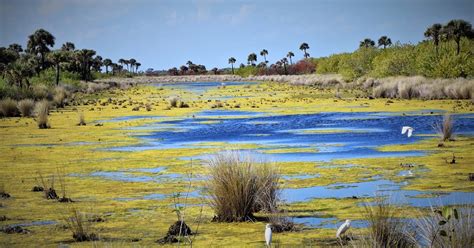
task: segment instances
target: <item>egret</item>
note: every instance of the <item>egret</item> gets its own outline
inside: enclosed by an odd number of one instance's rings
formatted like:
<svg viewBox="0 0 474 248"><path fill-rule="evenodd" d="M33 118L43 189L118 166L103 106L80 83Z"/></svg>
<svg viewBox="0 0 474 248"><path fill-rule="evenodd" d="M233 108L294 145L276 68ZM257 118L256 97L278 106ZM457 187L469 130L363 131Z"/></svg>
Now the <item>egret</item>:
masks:
<svg viewBox="0 0 474 248"><path fill-rule="evenodd" d="M406 134L408 135L406 136L411 137L414 130L412 127L407 126L403 126L402 129L401 135L402 134L408 133Z"/></svg>
<svg viewBox="0 0 474 248"><path fill-rule="evenodd" d="M271 224L266 224L265 233L265 239L266 245L267 247L271 247L272 235Z"/></svg>
<svg viewBox="0 0 474 248"><path fill-rule="evenodd" d="M340 240L341 235L345 233L350 227L351 221L347 219L338 229L336 234L336 238L339 238Z"/></svg>

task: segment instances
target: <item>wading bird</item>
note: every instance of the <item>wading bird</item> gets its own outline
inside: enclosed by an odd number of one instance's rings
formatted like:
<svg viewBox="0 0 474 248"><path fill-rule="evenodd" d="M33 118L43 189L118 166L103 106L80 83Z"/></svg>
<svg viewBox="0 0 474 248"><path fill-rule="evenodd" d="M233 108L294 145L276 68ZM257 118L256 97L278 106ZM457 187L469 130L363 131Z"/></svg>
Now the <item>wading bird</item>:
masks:
<svg viewBox="0 0 474 248"><path fill-rule="evenodd" d="M412 127L407 126L403 126L402 129L401 135L402 134L408 133L406 134L408 135L406 136L411 137L414 130Z"/></svg>
<svg viewBox="0 0 474 248"><path fill-rule="evenodd" d="M271 224L266 224L265 233L265 239L266 245L267 247L271 247L272 235Z"/></svg>
<svg viewBox="0 0 474 248"><path fill-rule="evenodd" d="M346 220L338 229L336 233L336 238L339 238L340 239L342 234L344 234L350 227L351 222L350 220Z"/></svg>

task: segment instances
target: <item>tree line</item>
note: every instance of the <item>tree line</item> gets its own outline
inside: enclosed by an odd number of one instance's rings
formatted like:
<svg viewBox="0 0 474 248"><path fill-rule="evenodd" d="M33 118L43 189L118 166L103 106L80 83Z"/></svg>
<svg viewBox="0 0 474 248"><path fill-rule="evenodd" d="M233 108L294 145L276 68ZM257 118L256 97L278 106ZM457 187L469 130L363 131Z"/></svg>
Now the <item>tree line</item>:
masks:
<svg viewBox="0 0 474 248"><path fill-rule="evenodd" d="M66 42L58 49L53 49L55 42L55 37L49 32L43 29L38 29L28 37L27 46L24 50L22 46L16 43L11 44L7 47L0 47L0 72L2 76L11 86L24 87L29 88L30 84L29 79L35 75L39 75L44 71L54 67L55 73L55 85L59 84L61 70L70 72L77 75L80 80L91 81L93 78L93 72L102 72L102 67L105 67L105 73L109 75L109 67L113 75L128 72L132 74L137 73L141 64L135 58L127 59L119 59L116 64L109 58L103 59L95 50L89 49L76 49L75 44L71 42ZM125 71L124 66L127 67Z"/></svg>

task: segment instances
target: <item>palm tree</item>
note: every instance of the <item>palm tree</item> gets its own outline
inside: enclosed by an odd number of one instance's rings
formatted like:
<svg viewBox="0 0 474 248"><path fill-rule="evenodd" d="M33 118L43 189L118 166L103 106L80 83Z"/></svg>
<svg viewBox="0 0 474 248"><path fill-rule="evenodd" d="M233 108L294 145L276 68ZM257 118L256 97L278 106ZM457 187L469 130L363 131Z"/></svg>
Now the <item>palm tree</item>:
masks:
<svg viewBox="0 0 474 248"><path fill-rule="evenodd" d="M127 67L127 71L130 72L130 67L129 69L130 61L131 60L124 60L124 63Z"/></svg>
<svg viewBox="0 0 474 248"><path fill-rule="evenodd" d="M60 65L64 60L65 59L64 52L60 50L55 50L50 53L48 53L48 60L49 60L55 65L56 71L56 78L55 76L56 85L59 85L60 71Z"/></svg>
<svg viewBox="0 0 474 248"><path fill-rule="evenodd" d="M440 39L442 27L442 25L438 23L434 24L430 27L428 27L424 34L425 37L430 38L433 40L435 47L437 55L438 53L438 47Z"/></svg>
<svg viewBox="0 0 474 248"><path fill-rule="evenodd" d="M137 61L133 58L132 57L129 61L132 74L134 73L134 69L133 68L135 65Z"/></svg>
<svg viewBox="0 0 474 248"><path fill-rule="evenodd" d="M462 37L473 38L474 36L474 31L471 24L464 20L458 19L456 20L452 20L447 23L442 29L442 33L445 34L447 39L452 39L456 42L457 46L457 50L456 54L459 55L460 51L460 42Z"/></svg>
<svg viewBox="0 0 474 248"><path fill-rule="evenodd" d="M237 60L233 57L231 57L228 59L228 63L231 64L232 72L233 75L234 73L234 69L233 65L236 61Z"/></svg>
<svg viewBox="0 0 474 248"><path fill-rule="evenodd" d="M373 47L375 46L375 42L372 40L368 38L367 38L362 41L360 43L359 47L364 47L366 48Z"/></svg>
<svg viewBox="0 0 474 248"><path fill-rule="evenodd" d="M40 55L41 63L41 69L45 69L45 64L46 54L51 50L47 47L53 47L55 43L55 38L52 34L47 31L43 29L40 29L28 37L27 49L28 53L32 54L33 55Z"/></svg>
<svg viewBox="0 0 474 248"><path fill-rule="evenodd" d="M135 64L136 69L136 73L138 73L138 69L141 65L141 63L137 62Z"/></svg>
<svg viewBox="0 0 474 248"><path fill-rule="evenodd" d="M108 67L112 65L113 61L112 63L112 60L107 58L108 59L104 59L103 62L104 67L105 65L106 70L106 74L108 74Z"/></svg>
<svg viewBox="0 0 474 248"><path fill-rule="evenodd" d="M309 57L309 52L308 54L306 50L310 48L308 44L307 43L303 43L301 44L299 49L303 51L304 53L304 57L307 58Z"/></svg>
<svg viewBox="0 0 474 248"><path fill-rule="evenodd" d="M264 62L267 63L269 62L266 60L266 55L268 55L268 51L265 49L263 49L260 53L260 55L264 57Z"/></svg>
<svg viewBox="0 0 474 248"><path fill-rule="evenodd" d="M183 64L180 68L182 75L186 74L187 70L188 72L188 67L187 67L184 65Z"/></svg>
<svg viewBox="0 0 474 248"><path fill-rule="evenodd" d="M73 51L75 50L75 46L74 43L70 42L67 42L63 44L61 48L61 50L66 51Z"/></svg>
<svg viewBox="0 0 474 248"><path fill-rule="evenodd" d="M124 63L125 65L126 60L122 58L118 60L118 62L122 67L123 68Z"/></svg>
<svg viewBox="0 0 474 248"><path fill-rule="evenodd" d="M257 55L254 53L252 53L248 55L248 63L252 65L253 66L255 66L254 62L258 61L257 60Z"/></svg>
<svg viewBox="0 0 474 248"><path fill-rule="evenodd" d="M378 41L378 46L383 46L383 49L387 48L386 47L391 45L392 44L391 39L386 36L381 36Z"/></svg>
<svg viewBox="0 0 474 248"><path fill-rule="evenodd" d="M290 64L294 64L292 62L292 57L296 56L294 54L294 53L290 51L291 52L288 52L286 56L289 58L290 62Z"/></svg>
<svg viewBox="0 0 474 248"><path fill-rule="evenodd" d="M284 58L283 58L280 60L284 67L284 71L286 76L288 73L287 74L287 69L286 65L287 65L288 61L285 56Z"/></svg>
<svg viewBox="0 0 474 248"><path fill-rule="evenodd" d="M189 66L187 67L192 67L190 66L194 65L192 61L189 60L185 63Z"/></svg>
<svg viewBox="0 0 474 248"><path fill-rule="evenodd" d="M211 69L212 73L213 71L215 75L217 75L218 69L218 68L215 67Z"/></svg>
<svg viewBox="0 0 474 248"><path fill-rule="evenodd" d="M87 49L77 50L77 58L80 64L81 70L81 79L88 81L92 79L91 74L91 67L93 63L93 57L96 53L96 51Z"/></svg>

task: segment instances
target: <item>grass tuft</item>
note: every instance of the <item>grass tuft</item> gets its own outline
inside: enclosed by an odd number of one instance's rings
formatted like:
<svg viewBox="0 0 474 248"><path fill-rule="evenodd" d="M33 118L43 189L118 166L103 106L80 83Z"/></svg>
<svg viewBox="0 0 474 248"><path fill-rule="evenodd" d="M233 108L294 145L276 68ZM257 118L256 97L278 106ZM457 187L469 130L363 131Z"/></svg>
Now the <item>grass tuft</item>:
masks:
<svg viewBox="0 0 474 248"><path fill-rule="evenodd" d="M10 98L7 98L0 101L0 116L3 117L15 117L19 115L17 107L17 102L14 100Z"/></svg>
<svg viewBox="0 0 474 248"><path fill-rule="evenodd" d="M83 114L82 112L78 114L78 124L76 125L81 126L86 126L86 120L85 122L84 112Z"/></svg>
<svg viewBox="0 0 474 248"><path fill-rule="evenodd" d="M35 106L35 104L34 100L30 99L25 99L18 102L18 109L23 117L30 117L33 115L33 111Z"/></svg>
<svg viewBox="0 0 474 248"><path fill-rule="evenodd" d="M46 100L42 100L36 104L37 120L38 127L41 129L45 129L50 128L50 126L48 122L49 106L49 102Z"/></svg>
<svg viewBox="0 0 474 248"><path fill-rule="evenodd" d="M94 241L99 240L98 236L94 233L90 231L90 223L87 219L85 215L74 209L73 208L71 216L65 219L67 225L69 230L72 232L74 240L78 242L89 241Z"/></svg>
<svg viewBox="0 0 474 248"><path fill-rule="evenodd" d="M454 140L454 123L452 115L448 113L446 113L443 117L443 118L442 122L437 122L434 126L435 131L437 131L442 141L446 141L450 140L450 141Z"/></svg>
<svg viewBox="0 0 474 248"><path fill-rule="evenodd" d="M261 211L275 212L277 208L277 204L279 193L279 185L278 183L280 176L274 166L268 163L258 163L249 157L244 158L237 152L225 152L217 155L209 161L210 177L208 184L210 197L211 201L210 204L216 214L214 220L221 222L248 221L254 219L254 213Z"/></svg>

